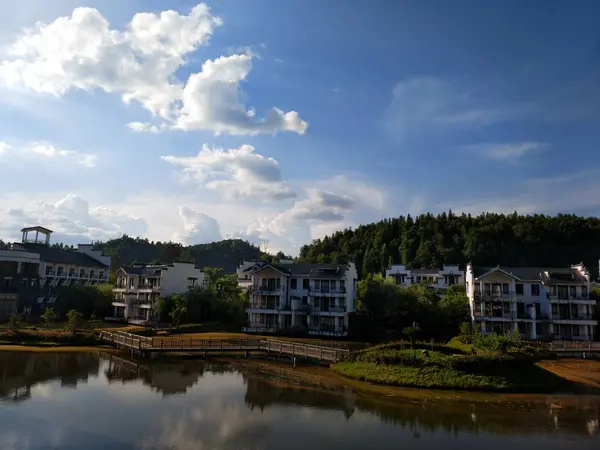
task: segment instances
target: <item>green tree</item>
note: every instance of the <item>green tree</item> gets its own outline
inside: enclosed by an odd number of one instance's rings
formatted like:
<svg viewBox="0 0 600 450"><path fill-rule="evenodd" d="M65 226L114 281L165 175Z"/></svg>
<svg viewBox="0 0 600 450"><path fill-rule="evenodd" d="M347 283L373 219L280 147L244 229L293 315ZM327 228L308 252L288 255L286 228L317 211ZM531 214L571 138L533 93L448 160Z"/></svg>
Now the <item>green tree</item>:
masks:
<svg viewBox="0 0 600 450"><path fill-rule="evenodd" d="M77 330L82 327L82 314L75 309L71 309L66 315L67 319L67 329L76 335Z"/></svg>
<svg viewBox="0 0 600 450"><path fill-rule="evenodd" d="M187 306L185 298L182 295L176 294L173 299L173 307L170 313L170 316L172 320L172 324L174 327L178 327L180 323L187 313Z"/></svg>
<svg viewBox="0 0 600 450"><path fill-rule="evenodd" d="M53 308L47 307L46 307L43 314L42 315L42 319L45 323L46 329L49 329L51 323L52 324L56 318L56 314Z"/></svg>
<svg viewBox="0 0 600 450"><path fill-rule="evenodd" d="M20 314L16 313L14 313L10 316L8 326L9 324L9 329L15 334L19 333L23 326L23 320Z"/></svg>

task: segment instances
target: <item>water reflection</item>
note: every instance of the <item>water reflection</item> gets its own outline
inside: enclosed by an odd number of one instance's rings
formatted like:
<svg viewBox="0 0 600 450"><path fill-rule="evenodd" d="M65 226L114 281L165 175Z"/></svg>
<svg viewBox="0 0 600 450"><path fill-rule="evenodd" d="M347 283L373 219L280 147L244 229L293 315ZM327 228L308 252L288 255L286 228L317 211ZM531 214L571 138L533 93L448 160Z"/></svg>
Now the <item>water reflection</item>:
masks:
<svg viewBox="0 0 600 450"><path fill-rule="evenodd" d="M79 383L85 383L90 375L97 376L99 371L100 361L98 355L91 353L30 353L26 355L10 352L4 353L0 352L0 400L7 401L22 401L31 397L31 386L58 378L62 387L76 388Z"/></svg>
<svg viewBox="0 0 600 450"><path fill-rule="evenodd" d="M0 395L4 402L0 404L0 421L8 431L0 431L0 448L15 449L61 448L166 449L310 448L314 450L344 446L348 450L370 447L395 448L402 442L417 448L450 448L454 445L484 445L491 449L505 447L509 441L515 449L530 449L542 444L545 449L562 448L568 443L577 443L580 449L599 448L600 438L598 430L600 404L597 396L578 396L574 407L560 408L561 398L548 397L546 404L522 404L511 407L495 405L397 400L370 397L329 379L302 378L296 375L291 380L289 372L275 372L242 365L186 362L172 363L136 363L120 357L87 353L43 354L0 353ZM47 442L56 442L53 448Z"/></svg>

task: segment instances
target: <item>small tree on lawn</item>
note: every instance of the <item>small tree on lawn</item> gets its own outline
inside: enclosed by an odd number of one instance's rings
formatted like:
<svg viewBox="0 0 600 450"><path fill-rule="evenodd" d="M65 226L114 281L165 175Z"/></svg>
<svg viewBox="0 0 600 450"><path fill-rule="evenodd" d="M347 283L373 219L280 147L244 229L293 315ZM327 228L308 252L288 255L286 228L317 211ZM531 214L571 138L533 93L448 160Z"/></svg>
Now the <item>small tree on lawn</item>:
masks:
<svg viewBox="0 0 600 450"><path fill-rule="evenodd" d="M46 307L43 314L42 315L42 319L45 324L47 330L52 322L53 323L56 318L56 314L53 308Z"/></svg>
<svg viewBox="0 0 600 450"><path fill-rule="evenodd" d="M182 319L187 313L187 308L185 300L182 296L177 296L175 299L175 303L172 310L169 315L171 316L173 326L176 327L178 326Z"/></svg>
<svg viewBox="0 0 600 450"><path fill-rule="evenodd" d="M75 309L71 309L66 315L68 321L67 326L68 330L70 330L74 335L77 331L77 329L81 327L82 314L76 310Z"/></svg>
<svg viewBox="0 0 600 450"><path fill-rule="evenodd" d="M416 360L415 340L417 335L420 330L419 326L416 322L412 322L414 323L410 326L403 329L403 334L408 337L409 337L411 345L411 349L413 350L413 356Z"/></svg>
<svg viewBox="0 0 600 450"><path fill-rule="evenodd" d="M23 323L22 319L20 315L16 313L14 313L10 316L9 323L9 327L12 332L16 334L21 330Z"/></svg>

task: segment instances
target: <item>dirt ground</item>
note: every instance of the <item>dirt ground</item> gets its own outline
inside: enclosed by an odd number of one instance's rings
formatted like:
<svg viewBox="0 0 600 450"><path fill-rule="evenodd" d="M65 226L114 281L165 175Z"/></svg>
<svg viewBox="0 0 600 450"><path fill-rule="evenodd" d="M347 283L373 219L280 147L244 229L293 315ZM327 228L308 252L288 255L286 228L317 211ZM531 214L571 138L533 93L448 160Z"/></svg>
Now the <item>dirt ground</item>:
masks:
<svg viewBox="0 0 600 450"><path fill-rule="evenodd" d="M548 370L573 382L582 383L593 387L600 388L600 361L583 359L572 359L562 358L564 359L550 360L541 362L539 365L547 370Z"/></svg>

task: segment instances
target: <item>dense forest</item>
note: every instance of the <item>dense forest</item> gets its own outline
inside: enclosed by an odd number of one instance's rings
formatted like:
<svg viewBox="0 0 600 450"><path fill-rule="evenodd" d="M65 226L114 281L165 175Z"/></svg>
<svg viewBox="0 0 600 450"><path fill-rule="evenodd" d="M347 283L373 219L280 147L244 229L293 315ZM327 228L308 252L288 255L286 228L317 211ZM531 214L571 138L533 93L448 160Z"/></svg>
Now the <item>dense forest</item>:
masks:
<svg viewBox="0 0 600 450"><path fill-rule="evenodd" d="M392 263L407 265L414 268L438 267L442 264L465 264L469 262L480 265L566 266L575 263L584 262L596 279L600 254L600 219L593 217L587 218L563 214L555 216L486 213L478 216L467 214L457 215L450 212L437 215L426 214L416 217L404 216L337 232L302 247L299 259L305 261L338 263L348 261L354 261L362 277L370 273L382 273Z"/></svg>
<svg viewBox="0 0 600 450"><path fill-rule="evenodd" d="M171 242L155 242L140 238L134 238L124 235L123 237L103 242L96 243L95 247L103 250L105 254L112 256L112 266L116 268L133 263L169 262L178 261L192 261L202 267L215 267L222 268L225 273L235 273L236 267L244 260L255 260L269 256L262 253L259 248L245 241L238 239L225 240L211 243L188 246Z"/></svg>

